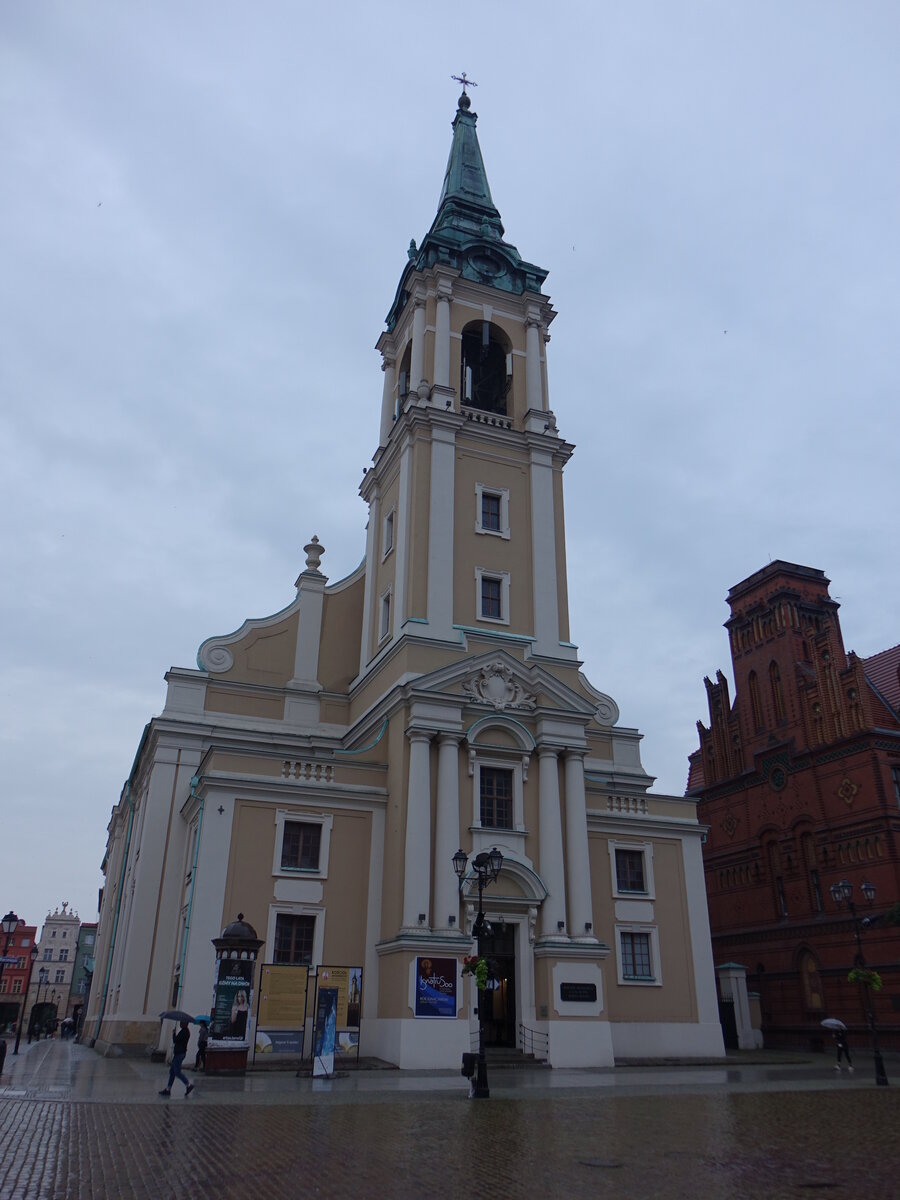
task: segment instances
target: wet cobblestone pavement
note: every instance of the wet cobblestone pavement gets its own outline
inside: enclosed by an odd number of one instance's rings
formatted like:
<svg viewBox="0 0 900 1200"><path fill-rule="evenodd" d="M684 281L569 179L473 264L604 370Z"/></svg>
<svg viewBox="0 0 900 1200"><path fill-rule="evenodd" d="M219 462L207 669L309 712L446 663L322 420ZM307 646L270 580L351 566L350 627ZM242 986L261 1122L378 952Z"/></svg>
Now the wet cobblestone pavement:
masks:
<svg viewBox="0 0 900 1200"><path fill-rule="evenodd" d="M366 1089L342 1097L340 1079L320 1093L289 1075L260 1081L257 1092L241 1090L254 1081L199 1079L195 1095L158 1098L162 1067L101 1060L83 1048L55 1045L30 1072L24 1062L0 1081L0 1191L1 1200L94 1200L108 1197L163 1198L204 1197L279 1200L283 1197L523 1197L800 1198L817 1192L837 1197L891 1200L900 1193L900 1092L875 1087L865 1078L829 1075L830 1065L765 1072L768 1087L740 1071L710 1072L711 1086L692 1068L683 1073L692 1083L634 1083L634 1094L609 1087L569 1086L554 1090L545 1071L543 1087L496 1073L489 1101L470 1102L456 1080L441 1073L416 1079L379 1071ZM120 1076L134 1097L118 1096Z"/></svg>

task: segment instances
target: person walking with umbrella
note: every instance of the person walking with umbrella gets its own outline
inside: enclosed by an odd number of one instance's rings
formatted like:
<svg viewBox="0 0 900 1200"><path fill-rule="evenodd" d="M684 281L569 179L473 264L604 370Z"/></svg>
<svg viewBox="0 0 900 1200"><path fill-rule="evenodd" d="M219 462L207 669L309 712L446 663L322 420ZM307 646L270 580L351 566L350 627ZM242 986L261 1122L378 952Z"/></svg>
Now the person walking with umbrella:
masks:
<svg viewBox="0 0 900 1200"><path fill-rule="evenodd" d="M852 1063L846 1034L846 1030L834 1030L837 1057L835 1068L838 1072L842 1070L842 1057L846 1057L849 1072L853 1073L854 1069Z"/></svg>
<svg viewBox="0 0 900 1200"><path fill-rule="evenodd" d="M853 1073L853 1069L846 1032L846 1025L841 1021L835 1018L827 1018L820 1023L834 1034L837 1058L834 1070L841 1071L842 1057L846 1057L849 1072Z"/></svg>
<svg viewBox="0 0 900 1200"><path fill-rule="evenodd" d="M182 1081L185 1085L185 1096L189 1095L194 1087L183 1073L181 1068L186 1054L190 1038L190 1034L188 1026L190 1018L186 1016L180 1019L178 1032L173 1030L173 1055L167 1084L158 1094L167 1097L171 1096L171 1089L173 1082L176 1078Z"/></svg>

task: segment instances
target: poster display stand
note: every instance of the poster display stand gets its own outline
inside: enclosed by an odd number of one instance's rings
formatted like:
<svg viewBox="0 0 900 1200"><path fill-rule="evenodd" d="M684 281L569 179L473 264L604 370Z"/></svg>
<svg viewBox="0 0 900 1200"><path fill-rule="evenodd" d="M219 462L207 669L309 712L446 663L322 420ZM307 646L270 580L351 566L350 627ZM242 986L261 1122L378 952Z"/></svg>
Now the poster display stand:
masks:
<svg viewBox="0 0 900 1200"><path fill-rule="evenodd" d="M362 967L321 965L315 968L316 998L314 1002L315 1026L313 1034L314 1058L314 1075L333 1074L334 1063L359 1062L362 995ZM331 1049L326 1051L331 1065L327 1072L318 1062L320 1045L325 1050L331 1040ZM334 993L334 997L328 997L325 1006L320 1005L319 997L323 992ZM333 1037L328 1030L329 1022L333 1022Z"/></svg>

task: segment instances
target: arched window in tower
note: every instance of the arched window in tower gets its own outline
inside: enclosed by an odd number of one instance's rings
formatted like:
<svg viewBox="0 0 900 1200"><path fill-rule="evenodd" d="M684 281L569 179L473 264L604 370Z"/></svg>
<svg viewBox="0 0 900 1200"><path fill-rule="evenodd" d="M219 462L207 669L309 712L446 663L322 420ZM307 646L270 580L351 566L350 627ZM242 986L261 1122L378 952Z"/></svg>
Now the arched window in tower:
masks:
<svg viewBox="0 0 900 1200"><path fill-rule="evenodd" d="M758 678L755 671L751 671L748 678L748 683L754 727L757 731L763 728L763 716L759 691Z"/></svg>
<svg viewBox="0 0 900 1200"><path fill-rule="evenodd" d="M461 397L464 406L499 415L507 415L507 398L512 380L512 357L507 340L500 330L488 321L469 323L462 332Z"/></svg>
<svg viewBox="0 0 900 1200"><path fill-rule="evenodd" d="M397 398L394 416L396 420L410 391L410 378L412 345L411 341L407 346L401 360L397 378Z"/></svg>
<svg viewBox="0 0 900 1200"><path fill-rule="evenodd" d="M780 723L785 720L785 714L780 672L776 662L772 661L769 668L769 676L772 695L772 699L776 720Z"/></svg>

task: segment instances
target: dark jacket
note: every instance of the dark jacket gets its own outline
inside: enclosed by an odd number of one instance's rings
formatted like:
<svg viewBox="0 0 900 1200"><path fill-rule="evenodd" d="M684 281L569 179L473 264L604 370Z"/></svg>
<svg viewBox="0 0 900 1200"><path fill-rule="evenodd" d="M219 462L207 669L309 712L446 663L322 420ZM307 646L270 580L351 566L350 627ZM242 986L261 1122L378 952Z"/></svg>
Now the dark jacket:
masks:
<svg viewBox="0 0 900 1200"><path fill-rule="evenodd" d="M186 1028L180 1028L177 1032L173 1034L173 1046L174 1054L185 1056L190 1038L190 1031Z"/></svg>

